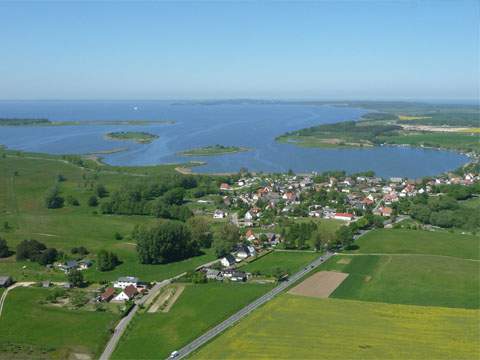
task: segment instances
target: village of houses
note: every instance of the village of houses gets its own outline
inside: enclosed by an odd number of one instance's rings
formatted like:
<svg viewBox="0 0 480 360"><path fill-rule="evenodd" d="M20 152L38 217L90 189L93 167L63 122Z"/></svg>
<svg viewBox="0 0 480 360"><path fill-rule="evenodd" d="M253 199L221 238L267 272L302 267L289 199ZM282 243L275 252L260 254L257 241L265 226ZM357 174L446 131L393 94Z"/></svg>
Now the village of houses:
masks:
<svg viewBox="0 0 480 360"><path fill-rule="evenodd" d="M275 213L274 221L278 221L279 217L283 217L296 219L300 217L331 220L348 224L359 219L367 208L373 210L373 214L384 216L386 227L390 226L389 219L394 215L393 205L402 198L431 193L432 186L442 184L454 184L469 185L480 180L480 176L471 174L460 177L450 174L424 182L396 178L384 179L372 176L340 177L330 177L322 182L314 182L313 176L278 175L274 178L267 176L251 176L243 178L231 184L221 183L220 190L223 201L222 206L211 211L213 221L229 221L242 228L242 241L231 254L225 256L208 266L201 266L195 270L204 273L205 280L243 282L248 281L253 275L241 270L242 266L265 255L274 249L281 246L283 241L281 234L275 231L275 223L262 221L265 213ZM147 293L153 284L143 282L132 273L96 289L89 300L90 303L117 303L122 304L140 299ZM79 261L73 260L50 266L67 274L73 270L85 271L92 266L92 261L84 259ZM323 190L327 193L334 192L342 194L344 203L337 207L339 201L332 199L320 204L313 201L310 195ZM69 282L56 283L44 281L38 285L43 287L58 286L72 288ZM0 287L8 287L14 282L10 276L1 276ZM198 203L209 204L214 202L202 199ZM295 210L300 207L304 208L303 213Z"/></svg>

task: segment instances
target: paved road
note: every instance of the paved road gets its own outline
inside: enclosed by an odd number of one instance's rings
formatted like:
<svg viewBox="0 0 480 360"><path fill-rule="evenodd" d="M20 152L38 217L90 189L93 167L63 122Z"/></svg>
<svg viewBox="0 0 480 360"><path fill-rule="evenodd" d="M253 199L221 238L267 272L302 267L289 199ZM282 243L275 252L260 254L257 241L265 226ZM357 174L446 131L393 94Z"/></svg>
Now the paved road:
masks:
<svg viewBox="0 0 480 360"><path fill-rule="evenodd" d="M32 285L36 283L34 282L17 282L7 288L3 293L0 299L0 318L2 313L4 304L8 293L12 290L17 287L27 287Z"/></svg>
<svg viewBox="0 0 480 360"><path fill-rule="evenodd" d="M114 330L114 332L106 346L106 347L99 359L102 360L108 360L111 356L128 325L138 310L140 305L146 302L150 297L155 296L161 288L171 283L172 279L168 279L156 284L150 289L149 294L143 297L138 301L136 303L127 316L121 319L121 320L117 325Z"/></svg>
<svg viewBox="0 0 480 360"><path fill-rule="evenodd" d="M185 272L171 278L155 284L149 291L148 295L144 296L137 301L134 306L131 310L128 315L122 318L115 328L113 333L104 351L98 360L108 360L111 356L128 325L135 315L141 305L148 301L152 297L156 295L160 289L169 284L174 280L181 277L185 275Z"/></svg>
<svg viewBox="0 0 480 360"><path fill-rule="evenodd" d="M236 323L241 319L259 307L272 299L280 293L324 262L334 255L334 253L327 253L317 259L295 274L289 277L287 281L282 282L276 287L269 292L254 301L224 321L202 335L178 351L178 355L174 359L181 359L187 356L200 347L218 335L222 332Z"/></svg>

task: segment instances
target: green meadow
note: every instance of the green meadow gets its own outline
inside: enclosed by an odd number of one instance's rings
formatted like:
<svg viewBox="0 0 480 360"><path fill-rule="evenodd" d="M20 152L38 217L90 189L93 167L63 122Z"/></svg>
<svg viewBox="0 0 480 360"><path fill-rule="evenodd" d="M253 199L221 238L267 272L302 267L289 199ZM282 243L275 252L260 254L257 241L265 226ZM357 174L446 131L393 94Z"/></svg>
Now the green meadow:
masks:
<svg viewBox="0 0 480 360"><path fill-rule="evenodd" d="M25 154L21 157L9 156L0 159L0 188L6 191L0 191L0 236L6 239L10 248L14 251L17 244L25 239L35 239L68 254L73 247L84 246L91 252L86 258L94 259L97 252L102 249L115 252L122 263L114 271L100 272L93 268L83 272L89 281L111 280L124 275L135 275L146 281L161 280L194 268L215 258L212 251L206 251L203 255L179 262L162 265L143 265L138 262L135 244L128 238L135 225L158 222L156 218L145 216L104 215L98 214L98 209L87 205L88 198L94 193L91 183L103 183L109 192L118 189L122 183L129 181L139 181L144 176L133 168L124 173L123 168L107 167L102 171L94 171L82 168L49 156L40 158L36 155ZM17 280L64 280L65 276L61 272L49 270L31 262L16 262L14 257L0 259L0 274L10 274ZM61 194L65 198L70 194L80 201L80 206L73 206L66 204L62 209L47 209L44 204L44 195L54 184L60 173L66 180L59 183ZM162 169L153 167L143 170L152 172L152 176L166 172L171 172L174 168ZM117 232L123 236L123 240L116 240L114 236ZM3 228L6 221L9 225L9 230Z"/></svg>
<svg viewBox="0 0 480 360"><path fill-rule="evenodd" d="M298 271L316 258L320 256L320 254L313 252L291 251L274 251L246 265L241 267L241 270L253 273L260 273L260 275L273 276L275 269L279 268L287 273L292 274Z"/></svg>
<svg viewBox="0 0 480 360"><path fill-rule="evenodd" d="M11 359L38 359L49 358L60 359L75 358L74 354L88 355L92 358L98 357L107 341L118 317L110 312L100 312L81 310L70 310L51 305L45 305L41 303L52 290L37 288L17 288L10 291L6 299L0 321L0 354L0 358Z"/></svg>
<svg viewBox="0 0 480 360"><path fill-rule="evenodd" d="M165 359L173 351L182 347L247 304L271 289L272 285L246 284L239 284L207 283L209 284L188 285L177 301L167 313L158 312L154 313L145 312L136 316L127 330L113 355L113 359Z"/></svg>
<svg viewBox="0 0 480 360"><path fill-rule="evenodd" d="M355 243L359 248L351 253L376 254L423 254L449 256L462 258L480 260L480 236L464 235L439 231L429 231L398 229L379 229L370 232L358 239Z"/></svg>
<svg viewBox="0 0 480 360"><path fill-rule="evenodd" d="M332 258L320 268L324 270L335 270L350 274L334 292L330 297L378 302L418 305L452 307L478 309L480 305L480 262L467 260L426 255L386 255L382 256L370 255L354 255L350 256L337 256ZM348 259L350 263L341 263Z"/></svg>
<svg viewBox="0 0 480 360"><path fill-rule="evenodd" d="M452 309L448 308L385 304L334 299L321 299L285 294L276 298L218 337L194 354L191 359L338 359L473 359L478 357L480 330L478 326L479 310Z"/></svg>

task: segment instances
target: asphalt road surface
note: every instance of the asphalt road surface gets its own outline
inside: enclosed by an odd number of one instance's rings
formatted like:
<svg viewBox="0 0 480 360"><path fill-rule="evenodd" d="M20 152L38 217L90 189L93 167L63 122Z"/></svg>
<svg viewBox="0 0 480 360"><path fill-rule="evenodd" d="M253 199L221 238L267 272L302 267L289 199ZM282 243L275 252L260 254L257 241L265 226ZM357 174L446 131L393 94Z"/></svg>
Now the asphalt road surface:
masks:
<svg viewBox="0 0 480 360"><path fill-rule="evenodd" d="M282 282L276 287L240 310L236 313L224 321L208 331L187 345L180 349L174 359L181 359L187 356L200 347L218 335L222 332L236 323L241 319L259 307L272 299L287 288L320 265L335 254L330 252L315 260L300 271L289 277L288 280Z"/></svg>
<svg viewBox="0 0 480 360"><path fill-rule="evenodd" d="M117 345L120 339L128 325L138 310L140 305L146 301L152 296L158 293L158 290L167 285L171 283L171 279L168 279L156 284L150 289L149 294L141 298L134 306L128 314L128 315L122 318L115 328L113 333L102 354L99 359L102 360L108 360L111 356Z"/></svg>

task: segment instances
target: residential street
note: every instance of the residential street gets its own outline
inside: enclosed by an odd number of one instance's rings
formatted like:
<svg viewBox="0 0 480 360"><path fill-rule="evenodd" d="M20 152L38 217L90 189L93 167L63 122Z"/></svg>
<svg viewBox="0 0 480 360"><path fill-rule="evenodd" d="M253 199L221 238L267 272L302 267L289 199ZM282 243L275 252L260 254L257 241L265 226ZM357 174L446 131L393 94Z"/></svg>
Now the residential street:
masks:
<svg viewBox="0 0 480 360"><path fill-rule="evenodd" d="M131 310L128 315L121 319L117 325L110 339L107 344L105 349L99 359L102 360L108 360L111 356L125 330L132 319L135 315L138 310L140 305L144 303L151 297L155 296L161 288L169 284L172 279L168 279L156 284L150 289L149 294L140 299L134 306Z"/></svg>
<svg viewBox="0 0 480 360"><path fill-rule="evenodd" d="M254 301L224 321L208 331L178 351L178 355L174 359L179 359L184 358L231 326L233 325L253 311L270 300L310 272L334 255L335 254L329 252L309 264L303 269L290 277L287 281L282 282L276 287L269 292Z"/></svg>

